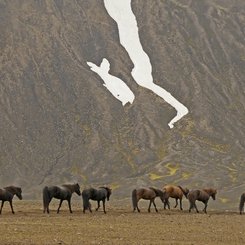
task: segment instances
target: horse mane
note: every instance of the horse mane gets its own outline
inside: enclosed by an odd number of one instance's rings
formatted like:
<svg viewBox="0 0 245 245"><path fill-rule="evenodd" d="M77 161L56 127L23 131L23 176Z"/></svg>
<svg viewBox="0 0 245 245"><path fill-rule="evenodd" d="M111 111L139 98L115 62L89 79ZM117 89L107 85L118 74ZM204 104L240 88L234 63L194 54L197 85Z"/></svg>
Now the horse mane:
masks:
<svg viewBox="0 0 245 245"><path fill-rule="evenodd" d="M217 190L213 188L204 188L203 191L204 191L210 195L218 193L217 192Z"/></svg>
<svg viewBox="0 0 245 245"><path fill-rule="evenodd" d="M104 189L108 192L112 191L111 190L109 187L101 186L98 188L103 188Z"/></svg>
<svg viewBox="0 0 245 245"><path fill-rule="evenodd" d="M12 191L13 191L16 192L14 191L21 192L21 188L20 187L12 186L8 186L3 188L4 189L11 192Z"/></svg>
<svg viewBox="0 0 245 245"><path fill-rule="evenodd" d="M182 188L180 185L178 186L182 192L185 196L187 199L188 192L189 194L189 189L185 188L186 189Z"/></svg>
<svg viewBox="0 0 245 245"><path fill-rule="evenodd" d="M78 185L78 187L79 187L78 183L74 183L76 184L64 184L60 186L65 187L71 190L73 190L76 185Z"/></svg>
<svg viewBox="0 0 245 245"><path fill-rule="evenodd" d="M104 186L100 186L99 188L103 188L107 190L111 188L109 188Z"/></svg>
<svg viewBox="0 0 245 245"><path fill-rule="evenodd" d="M70 184L62 184L61 187L64 187L70 190L72 189L72 185Z"/></svg>
<svg viewBox="0 0 245 245"><path fill-rule="evenodd" d="M159 189L153 187L149 187L149 189L153 190L157 196L161 195L162 191Z"/></svg>

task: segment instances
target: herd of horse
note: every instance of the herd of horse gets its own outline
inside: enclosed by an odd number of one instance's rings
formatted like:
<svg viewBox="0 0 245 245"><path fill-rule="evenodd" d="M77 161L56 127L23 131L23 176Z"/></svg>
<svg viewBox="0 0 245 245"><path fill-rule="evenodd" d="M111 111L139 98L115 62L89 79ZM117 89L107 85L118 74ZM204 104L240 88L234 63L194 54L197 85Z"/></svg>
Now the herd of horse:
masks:
<svg viewBox="0 0 245 245"><path fill-rule="evenodd" d="M196 212L199 213L199 211L196 205L196 201L201 201L204 205L203 211L207 214L207 205L211 196L214 201L217 193L217 190L213 188L198 189L194 190L189 190L180 186L170 185L165 185L162 189L158 189L153 187L145 188L134 189L132 192L132 197L133 211L138 210L136 211L140 212L138 205L139 199L149 200L148 212L150 212L151 206L153 204L156 212L158 212L155 202L155 198L159 197L164 205L165 210L167 206L169 210L170 208L169 198L173 198L176 200L175 209L178 205L178 200L179 202L180 210L183 210L182 205L182 200L184 195L189 201L189 212L195 208ZM68 203L69 210L72 214L71 203L71 198L74 191L78 196L82 195L83 205L83 214L87 210L92 212L90 200L97 201L97 205L96 212L100 207L101 200L103 204L103 210L106 214L105 206L105 202L109 200L112 193L112 189L108 187L103 186L96 189L92 187L84 189L81 193L80 188L78 183L74 184L66 184L59 186L45 186L43 189L43 213L50 213L49 206L50 203L53 198L60 200L57 213L59 213L62 204L65 199ZM0 200L2 200L0 211L0 215L5 201L9 202L11 210L14 215L12 200L15 195L22 201L22 188L15 186L8 186L0 189ZM244 213L245 193L243 193L240 198L239 209L240 214Z"/></svg>

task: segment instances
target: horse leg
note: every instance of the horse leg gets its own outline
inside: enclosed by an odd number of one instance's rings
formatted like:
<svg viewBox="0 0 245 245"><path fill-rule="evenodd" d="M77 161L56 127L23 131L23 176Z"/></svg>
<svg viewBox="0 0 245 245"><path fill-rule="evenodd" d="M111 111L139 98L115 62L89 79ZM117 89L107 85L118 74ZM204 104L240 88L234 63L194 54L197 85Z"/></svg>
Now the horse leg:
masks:
<svg viewBox="0 0 245 245"><path fill-rule="evenodd" d="M137 200L136 205L137 211L140 212L140 210L138 206L138 201L140 200Z"/></svg>
<svg viewBox="0 0 245 245"><path fill-rule="evenodd" d="M12 200L9 201L12 213L13 215L15 213L13 209Z"/></svg>
<svg viewBox="0 0 245 245"><path fill-rule="evenodd" d="M103 202L103 210L106 215L105 206L105 200L101 201Z"/></svg>
<svg viewBox="0 0 245 245"><path fill-rule="evenodd" d="M100 201L97 201L98 207L97 206L96 210L97 212L100 207Z"/></svg>
<svg viewBox="0 0 245 245"><path fill-rule="evenodd" d="M0 210L0 214L1 214L4 203L4 202L3 200L1 206Z"/></svg>
<svg viewBox="0 0 245 245"><path fill-rule="evenodd" d="M67 201L68 203L70 213L72 213L71 204L71 198L70 197Z"/></svg>
<svg viewBox="0 0 245 245"><path fill-rule="evenodd" d="M134 205L133 210L133 212L137 209L138 212L140 212L137 204L138 202Z"/></svg>
<svg viewBox="0 0 245 245"><path fill-rule="evenodd" d="M199 212L195 203L196 202L190 202L189 212L191 212L192 209L195 208L198 214L198 212Z"/></svg>
<svg viewBox="0 0 245 245"><path fill-rule="evenodd" d="M47 210L48 215L50 213L49 208L49 203L48 203L46 208Z"/></svg>
<svg viewBox="0 0 245 245"><path fill-rule="evenodd" d="M44 203L43 213L45 213L47 211L48 214L49 212L48 205L50 204Z"/></svg>
<svg viewBox="0 0 245 245"><path fill-rule="evenodd" d="M166 199L166 206L167 204L169 211L170 209L170 204L169 199Z"/></svg>
<svg viewBox="0 0 245 245"><path fill-rule="evenodd" d="M53 198L49 198L48 203L46 205L45 210L46 208L48 215L50 213L49 209L49 205L52 199Z"/></svg>
<svg viewBox="0 0 245 245"><path fill-rule="evenodd" d="M155 208L155 211L158 212L158 208L157 210L156 205L154 201L154 199L152 202Z"/></svg>
<svg viewBox="0 0 245 245"><path fill-rule="evenodd" d="M91 204L89 201L89 209L90 213L92 213Z"/></svg>
<svg viewBox="0 0 245 245"><path fill-rule="evenodd" d="M152 201L151 199L150 201L148 209L148 212L150 212L150 209Z"/></svg>
<svg viewBox="0 0 245 245"><path fill-rule="evenodd" d="M59 213L60 208L62 204L63 200L61 198L59 205L58 210L57 208L57 213Z"/></svg>
<svg viewBox="0 0 245 245"><path fill-rule="evenodd" d="M88 209L89 209L90 213L91 211L92 213L89 203L87 208L84 204L83 207L83 213L85 213L85 210Z"/></svg>
<svg viewBox="0 0 245 245"><path fill-rule="evenodd" d="M176 202L176 205L174 207L175 209L178 205L178 198L175 198Z"/></svg>
<svg viewBox="0 0 245 245"><path fill-rule="evenodd" d="M203 210L206 214L208 212L206 211L208 204L207 206L207 202L204 202L205 206Z"/></svg>
<svg viewBox="0 0 245 245"><path fill-rule="evenodd" d="M168 198L165 198L164 201L164 208L165 210L167 205L169 210L170 208L170 207L169 203Z"/></svg>
<svg viewBox="0 0 245 245"><path fill-rule="evenodd" d="M196 203L194 203L194 207L195 207L197 213L199 213L199 212L197 208Z"/></svg>
<svg viewBox="0 0 245 245"><path fill-rule="evenodd" d="M182 199L181 197L179 203L180 201L180 210L183 210L182 205Z"/></svg>

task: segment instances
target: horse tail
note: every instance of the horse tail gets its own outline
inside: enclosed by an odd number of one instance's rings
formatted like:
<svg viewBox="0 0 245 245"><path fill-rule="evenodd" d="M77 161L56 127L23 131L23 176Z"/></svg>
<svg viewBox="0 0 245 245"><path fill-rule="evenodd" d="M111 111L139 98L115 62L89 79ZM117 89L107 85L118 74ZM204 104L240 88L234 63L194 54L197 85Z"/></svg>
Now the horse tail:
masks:
<svg viewBox="0 0 245 245"><path fill-rule="evenodd" d="M181 186L178 186L182 192L185 196L187 199L187 196L189 192L189 190L187 189L184 190Z"/></svg>
<svg viewBox="0 0 245 245"><path fill-rule="evenodd" d="M245 193L243 193L240 198L240 202L239 207L240 214L242 214L244 208L245 198Z"/></svg>
<svg viewBox="0 0 245 245"><path fill-rule="evenodd" d="M132 200L133 208L134 210L137 206L137 191L135 188L132 192Z"/></svg>
<svg viewBox="0 0 245 245"><path fill-rule="evenodd" d="M48 188L46 185L43 189L43 199L44 213L46 209L47 208L50 201L50 198Z"/></svg>
<svg viewBox="0 0 245 245"><path fill-rule="evenodd" d="M90 205L89 198L87 193L83 191L82 193L83 205L83 210L85 213L85 210L89 209Z"/></svg>
<svg viewBox="0 0 245 245"><path fill-rule="evenodd" d="M159 194L159 190L157 190L157 189L153 187L149 187L149 189L153 190L157 197Z"/></svg>

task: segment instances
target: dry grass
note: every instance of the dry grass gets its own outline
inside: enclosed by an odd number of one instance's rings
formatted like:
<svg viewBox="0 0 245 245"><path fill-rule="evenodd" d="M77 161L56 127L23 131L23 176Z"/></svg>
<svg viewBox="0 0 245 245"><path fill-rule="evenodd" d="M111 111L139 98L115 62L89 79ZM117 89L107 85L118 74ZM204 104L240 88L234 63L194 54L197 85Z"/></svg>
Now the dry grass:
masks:
<svg viewBox="0 0 245 245"><path fill-rule="evenodd" d="M245 217L233 212L220 212L210 211L207 215L203 214L195 214L194 212L190 214L186 211L173 210L167 211L159 208L159 213L152 212L148 213L146 208L147 202L145 201L140 202L141 213L132 213L132 208L128 205L124 206L112 203L107 203L108 212L105 215L102 211L83 214L81 210L81 204L79 200L74 200L72 205L74 213L70 214L65 203L63 205L60 214L56 214L55 210L57 206L57 201L52 202L50 215L43 214L41 202L27 201L14 201L14 207L16 211L15 215L12 214L8 205L4 206L3 212L0 218L0 245L9 244L10 245L23 244L27 245L32 244L245 244Z"/></svg>

